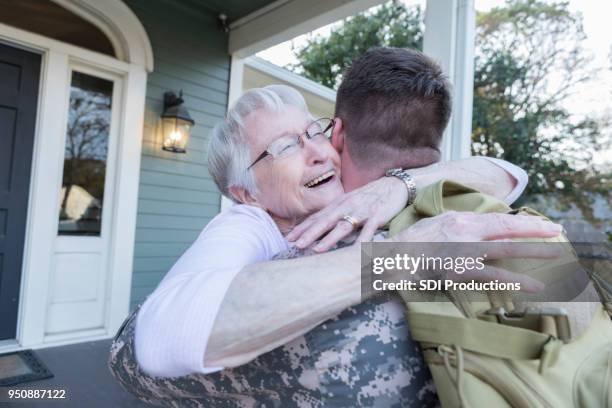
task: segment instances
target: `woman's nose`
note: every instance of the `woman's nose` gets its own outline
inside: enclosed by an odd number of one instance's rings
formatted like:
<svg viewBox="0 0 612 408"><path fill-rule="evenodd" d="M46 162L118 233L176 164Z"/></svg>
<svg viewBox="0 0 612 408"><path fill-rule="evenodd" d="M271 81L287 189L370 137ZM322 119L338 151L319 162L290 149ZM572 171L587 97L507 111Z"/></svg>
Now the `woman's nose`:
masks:
<svg viewBox="0 0 612 408"><path fill-rule="evenodd" d="M318 164L327 160L328 156L328 149L325 148L325 143L318 143L314 142L310 139L304 137L302 140L303 146L302 144L304 154L306 155L307 163L310 164Z"/></svg>

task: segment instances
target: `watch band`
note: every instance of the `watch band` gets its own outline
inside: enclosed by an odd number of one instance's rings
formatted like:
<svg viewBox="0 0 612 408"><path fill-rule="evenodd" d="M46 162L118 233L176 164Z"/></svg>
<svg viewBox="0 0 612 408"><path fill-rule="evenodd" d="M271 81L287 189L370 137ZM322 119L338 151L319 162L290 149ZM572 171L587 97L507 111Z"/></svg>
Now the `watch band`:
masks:
<svg viewBox="0 0 612 408"><path fill-rule="evenodd" d="M403 181L407 188L408 192L408 197L406 206L412 205L416 198L417 192L416 185L412 176L408 172L408 171L401 168L393 168L386 171L386 176L391 177L396 177Z"/></svg>

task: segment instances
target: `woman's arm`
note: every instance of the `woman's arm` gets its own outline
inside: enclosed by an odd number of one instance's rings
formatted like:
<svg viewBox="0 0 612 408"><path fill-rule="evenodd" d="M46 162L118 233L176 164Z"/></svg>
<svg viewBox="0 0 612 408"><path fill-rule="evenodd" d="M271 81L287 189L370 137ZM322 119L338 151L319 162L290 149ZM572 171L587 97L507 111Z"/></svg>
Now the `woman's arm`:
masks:
<svg viewBox="0 0 612 408"><path fill-rule="evenodd" d="M215 371L219 368L203 366L204 350L218 310L226 292L236 274L247 265L272 259L275 254L286 249L287 245L271 218L261 209L243 205L233 207L212 220L188 250L184 253L141 307L136 320L135 341L136 356L140 365L146 373L156 376L171 377L197 372Z"/></svg>
<svg viewBox="0 0 612 408"><path fill-rule="evenodd" d="M221 367L233 367L241 365L307 332L320 323L335 316L343 310L361 301L361 257L359 244L349 247L321 254L295 259L270 261L247 266L237 274L225 296L214 323L205 353L206 364ZM423 220L404 231L390 242L398 242L407 237L413 242L474 242L515 237L549 237L558 235L561 230L560 226L536 217L527 217L503 214L477 214L465 212L444 214ZM514 257L529 257L529 253L519 253L514 246ZM491 276L480 276L480 279L489 280ZM406 274L405 278L410 279L412 275ZM463 274L467 280L471 276ZM525 247L518 250L531 249Z"/></svg>
<svg viewBox="0 0 612 408"><path fill-rule="evenodd" d="M235 367L246 363L260 355L276 348L309 331L324 321L338 314L343 310L361 302L361 259L359 246L354 245L333 252L293 259L277 260L246 266L233 280L217 315L204 357L207 366Z"/></svg>

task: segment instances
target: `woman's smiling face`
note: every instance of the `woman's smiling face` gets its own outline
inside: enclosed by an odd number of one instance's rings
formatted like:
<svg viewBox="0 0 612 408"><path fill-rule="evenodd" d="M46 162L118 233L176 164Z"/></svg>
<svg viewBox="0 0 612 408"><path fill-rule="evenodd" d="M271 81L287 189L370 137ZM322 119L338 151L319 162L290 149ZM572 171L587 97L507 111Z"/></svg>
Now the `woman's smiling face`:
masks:
<svg viewBox="0 0 612 408"><path fill-rule="evenodd" d="M269 155L255 164L249 171L253 171L258 188L255 198L259 205L278 218L289 221L298 220L324 207L344 192L340 178L340 157L326 137L320 135L310 140L306 136L302 137L302 145L285 156L274 158ZM313 120L308 114L292 106L287 106L284 111L277 113L264 110L258 110L247 117L245 123L247 130L251 157L254 161L273 142L283 137L294 135L303 135L306 129L312 124Z"/></svg>

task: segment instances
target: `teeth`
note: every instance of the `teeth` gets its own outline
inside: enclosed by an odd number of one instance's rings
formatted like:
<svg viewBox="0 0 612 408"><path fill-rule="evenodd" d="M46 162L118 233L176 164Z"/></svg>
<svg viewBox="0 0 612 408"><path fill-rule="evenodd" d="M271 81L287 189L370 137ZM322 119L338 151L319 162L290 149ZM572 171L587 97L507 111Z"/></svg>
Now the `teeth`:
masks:
<svg viewBox="0 0 612 408"><path fill-rule="evenodd" d="M305 184L306 187L310 187L315 185L322 181L323 180L330 177L334 175L334 171L332 170L325 173L314 179Z"/></svg>

